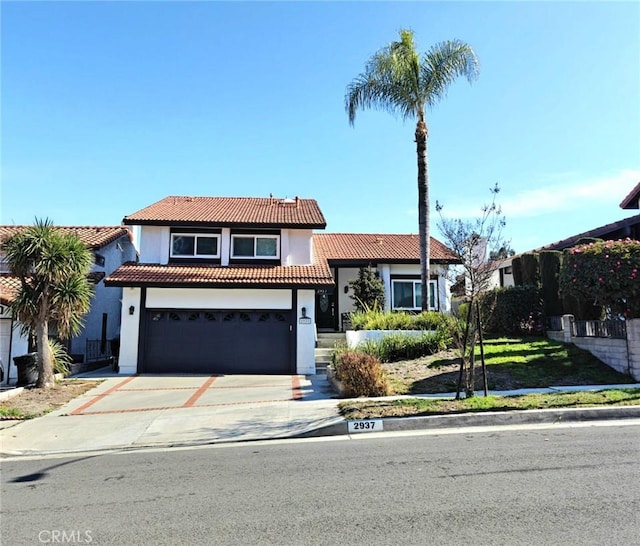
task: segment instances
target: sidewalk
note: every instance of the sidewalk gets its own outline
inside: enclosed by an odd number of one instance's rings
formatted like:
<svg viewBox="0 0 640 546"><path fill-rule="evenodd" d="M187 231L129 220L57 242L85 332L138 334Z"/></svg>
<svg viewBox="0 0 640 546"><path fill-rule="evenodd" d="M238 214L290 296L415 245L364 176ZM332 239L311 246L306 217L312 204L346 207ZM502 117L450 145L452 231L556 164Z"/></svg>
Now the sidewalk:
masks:
<svg viewBox="0 0 640 546"><path fill-rule="evenodd" d="M82 452L115 449L133 449L145 447L167 447L205 445L214 443L349 434L347 423L338 413L337 405L341 400L332 397L325 375L306 376L300 385L301 399L240 404L212 407L162 408L127 413L71 414L91 400L104 394L123 380L122 376L107 378L101 385L58 410L39 418L22 422L0 421L0 454L8 456ZM640 418L640 406L622 406L560 410L535 410L384 419L383 424L386 431L534 423L627 418ZM610 388L640 388L640 384L627 385L579 386L492 392L490 394L509 395L544 392L599 390ZM453 394L422 395L422 397L447 397ZM414 398L417 396L396 396L376 399Z"/></svg>

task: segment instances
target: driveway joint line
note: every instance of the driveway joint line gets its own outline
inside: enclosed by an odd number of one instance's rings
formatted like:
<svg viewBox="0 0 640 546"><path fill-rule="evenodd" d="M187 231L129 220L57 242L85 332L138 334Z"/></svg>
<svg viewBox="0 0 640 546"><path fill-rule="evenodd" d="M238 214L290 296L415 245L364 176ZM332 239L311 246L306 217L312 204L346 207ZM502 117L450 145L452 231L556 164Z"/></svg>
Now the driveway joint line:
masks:
<svg viewBox="0 0 640 546"><path fill-rule="evenodd" d="M87 402L74 410L70 414L72 415L79 414L104 398L117 390L122 386L128 383L138 376L134 375L127 378L115 385L109 389L99 394L92 399Z"/></svg>
<svg viewBox="0 0 640 546"><path fill-rule="evenodd" d="M192 407L195 403L209 388L213 382L217 379L218 375L213 375L207 379L189 399L184 403L183 407Z"/></svg>

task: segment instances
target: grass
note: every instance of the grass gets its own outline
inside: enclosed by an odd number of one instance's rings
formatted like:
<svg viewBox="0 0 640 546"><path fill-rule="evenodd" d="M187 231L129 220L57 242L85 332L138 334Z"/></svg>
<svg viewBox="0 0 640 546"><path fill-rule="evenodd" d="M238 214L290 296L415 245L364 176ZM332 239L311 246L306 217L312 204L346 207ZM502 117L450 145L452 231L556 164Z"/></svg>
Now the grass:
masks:
<svg viewBox="0 0 640 546"><path fill-rule="evenodd" d="M0 407L0 419L28 419L33 417L33 415L28 415L16 408Z"/></svg>
<svg viewBox="0 0 640 546"><path fill-rule="evenodd" d="M532 394L505 397L501 396L477 397L459 400L447 399L430 399L418 398L382 401L344 402L339 404L340 413L348 420L390 417L421 416L490 411L503 411L537 409L613 406L640 405L640 388L587 391L574 393Z"/></svg>
<svg viewBox="0 0 640 546"><path fill-rule="evenodd" d="M520 338L514 339L498 338L487 340L485 344L485 360L490 374L492 370L508 373L525 388L546 387L550 385L563 385L586 382L594 384L633 383L631 378L617 372L603 363L590 353L575 346L561 343L545 338ZM479 357L479 347L477 353Z"/></svg>

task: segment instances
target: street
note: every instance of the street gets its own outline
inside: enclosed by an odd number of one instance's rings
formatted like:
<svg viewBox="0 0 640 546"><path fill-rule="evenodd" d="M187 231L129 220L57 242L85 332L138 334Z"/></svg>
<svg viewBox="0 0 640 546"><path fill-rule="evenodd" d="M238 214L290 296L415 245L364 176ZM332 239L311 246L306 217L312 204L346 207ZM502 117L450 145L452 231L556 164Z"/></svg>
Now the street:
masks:
<svg viewBox="0 0 640 546"><path fill-rule="evenodd" d="M2 545L54 544L167 545L256 545L537 544L637 545L640 534L640 424L474 432L451 434L338 437L315 440L232 444L190 449L173 449L2 461Z"/></svg>

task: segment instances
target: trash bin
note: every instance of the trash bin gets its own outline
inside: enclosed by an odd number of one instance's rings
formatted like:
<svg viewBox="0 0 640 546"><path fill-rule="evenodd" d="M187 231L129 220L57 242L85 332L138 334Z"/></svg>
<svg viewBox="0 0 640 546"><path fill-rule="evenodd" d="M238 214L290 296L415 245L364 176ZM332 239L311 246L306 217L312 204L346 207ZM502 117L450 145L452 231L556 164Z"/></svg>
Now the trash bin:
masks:
<svg viewBox="0 0 640 546"><path fill-rule="evenodd" d="M38 378L38 363L37 354L36 352L18 356L13 358L15 366L16 366L18 375L16 386L24 386L36 383Z"/></svg>

